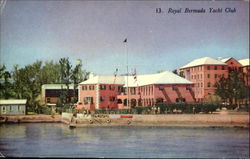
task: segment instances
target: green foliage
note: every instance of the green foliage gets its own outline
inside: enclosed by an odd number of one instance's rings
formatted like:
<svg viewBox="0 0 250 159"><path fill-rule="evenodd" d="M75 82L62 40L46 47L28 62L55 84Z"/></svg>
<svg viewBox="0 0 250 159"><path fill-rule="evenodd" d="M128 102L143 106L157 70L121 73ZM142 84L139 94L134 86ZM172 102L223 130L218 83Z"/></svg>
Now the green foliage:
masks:
<svg viewBox="0 0 250 159"><path fill-rule="evenodd" d="M60 66L61 76L61 80L62 84L65 84L67 88L66 91L66 103L70 103L72 101L70 101L71 99L69 95L69 91L70 91L69 89L70 79L72 72L72 65L70 63L68 58L62 58L59 60ZM63 92L63 89L62 90Z"/></svg>
<svg viewBox="0 0 250 159"><path fill-rule="evenodd" d="M70 78L72 81L74 85L74 97L73 102L76 103L78 99L77 90L78 84L84 80L83 78L84 72L81 70L82 64L81 60L78 60L78 62L74 69L73 68L72 73L70 77Z"/></svg>
<svg viewBox="0 0 250 159"><path fill-rule="evenodd" d="M230 104L225 107L229 110L233 110L237 108L237 105L235 104Z"/></svg>
<svg viewBox="0 0 250 159"><path fill-rule="evenodd" d="M75 98L73 103L77 101L77 95L76 90L78 83L82 82L83 79L86 79L89 73L81 69L82 65L78 64L74 69L70 63L68 58L62 58L59 62L47 61L43 65L42 61L37 61L34 63L26 66L22 68L19 68L18 65L14 65L12 73L7 71L5 66L0 66L0 98L8 98L27 99L27 111L39 113L47 112L45 111L41 111L41 106L42 104L40 94L41 96L41 86L44 84L56 83L65 84L69 87L69 84L74 84L75 94ZM67 90L62 93L60 99L57 104L59 112L64 110L62 109L72 109L74 105L68 105L71 103L68 94ZM13 82L10 81L12 76Z"/></svg>
<svg viewBox="0 0 250 159"><path fill-rule="evenodd" d="M221 107L220 104L216 103L160 103L155 105L157 109L160 108L160 114L170 113L174 113L178 110L182 113L188 114L197 113L211 113L217 111L215 110Z"/></svg>
<svg viewBox="0 0 250 159"><path fill-rule="evenodd" d="M238 71L235 70L230 72L228 78L225 78L223 77L215 84L216 90L215 94L219 96L224 100L228 99L230 103L230 106L233 102L233 100L234 100L236 104L239 99L244 99L249 98L249 88L244 85L244 82L242 77L242 73L241 73Z"/></svg>
<svg viewBox="0 0 250 159"><path fill-rule="evenodd" d="M52 113L52 109L49 107L43 106L39 106L39 108L38 113L41 114L51 115Z"/></svg>
<svg viewBox="0 0 250 159"><path fill-rule="evenodd" d="M9 71L6 71L6 69L5 65L1 66L0 67L0 98L8 99L9 98L13 97L14 92L13 91L13 85L10 81L11 77L11 75Z"/></svg>
<svg viewBox="0 0 250 159"><path fill-rule="evenodd" d="M116 109L111 110L107 109L99 109L95 110L95 113L98 114L150 114L154 110L161 110L157 113L163 114L170 113L168 114L175 113L178 111L181 113L189 114L198 113L211 113L216 111L216 109L221 108L221 105L217 103L159 103L155 105L155 109L151 106L147 107L137 106L135 108L131 109L120 109L122 110Z"/></svg>
<svg viewBox="0 0 250 159"><path fill-rule="evenodd" d="M133 109L135 109L137 114L149 114L150 110L151 112L152 107L148 106L149 107L141 106L137 106Z"/></svg>
<svg viewBox="0 0 250 159"><path fill-rule="evenodd" d="M250 110L250 105L248 104L241 104L239 110L240 111L249 112Z"/></svg>
<svg viewBox="0 0 250 159"><path fill-rule="evenodd" d="M73 102L73 103L77 102L78 98L77 100L78 93L77 95L77 88L78 84L84 80L88 74L86 71L82 71L81 66L82 68L82 65L81 60L78 60L78 62L75 67L74 69L70 63L68 58L61 58L59 61L60 65L61 79L61 83L66 85L67 89L66 90L66 97L65 95L60 98L66 98L66 103L70 103ZM73 83L74 87L74 97L72 102L71 99L69 95L69 84L70 84Z"/></svg>
<svg viewBox="0 0 250 159"><path fill-rule="evenodd" d="M173 73L177 75L178 75L178 73L177 69L175 69L171 72Z"/></svg>
<svg viewBox="0 0 250 159"><path fill-rule="evenodd" d="M96 112L94 113L99 114L131 114L135 113L135 110L133 109L110 109L112 110L106 109L108 110L104 109L98 109L94 111Z"/></svg>
<svg viewBox="0 0 250 159"><path fill-rule="evenodd" d="M46 84L59 84L61 83L61 79L60 66L58 63L54 63L53 61L46 61L40 71L40 75L39 79L41 83Z"/></svg>
<svg viewBox="0 0 250 159"><path fill-rule="evenodd" d="M135 108L131 109L99 109L95 110L95 113L98 114L149 114L152 108L152 107L149 106L149 107L136 106Z"/></svg>

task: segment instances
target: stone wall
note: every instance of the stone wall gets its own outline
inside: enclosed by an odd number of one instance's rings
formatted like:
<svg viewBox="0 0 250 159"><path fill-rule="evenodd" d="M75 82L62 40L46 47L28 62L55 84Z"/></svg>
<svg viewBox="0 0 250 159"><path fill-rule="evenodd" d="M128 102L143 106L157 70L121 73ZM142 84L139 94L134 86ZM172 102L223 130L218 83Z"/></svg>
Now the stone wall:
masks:
<svg viewBox="0 0 250 159"><path fill-rule="evenodd" d="M133 115L132 121L138 121L148 123L146 122L163 123L175 123L173 122L180 123L194 123L207 124L211 123L230 124L237 124L235 123L242 124L249 124L249 115L228 115L208 114L176 114L170 114L166 115Z"/></svg>

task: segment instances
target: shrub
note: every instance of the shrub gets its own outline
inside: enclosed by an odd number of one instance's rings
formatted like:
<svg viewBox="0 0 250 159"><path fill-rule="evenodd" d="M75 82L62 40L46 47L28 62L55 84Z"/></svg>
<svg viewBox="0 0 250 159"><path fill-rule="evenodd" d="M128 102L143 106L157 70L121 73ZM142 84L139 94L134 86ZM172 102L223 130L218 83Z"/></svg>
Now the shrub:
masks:
<svg viewBox="0 0 250 159"><path fill-rule="evenodd" d="M45 106L41 106L39 110L40 113L42 114L51 115L52 109L49 107Z"/></svg>
<svg viewBox="0 0 250 159"><path fill-rule="evenodd" d="M95 112L97 114L130 114L135 113L135 110L133 109L113 109L109 110L108 108L108 110L104 109L96 109Z"/></svg>
<svg viewBox="0 0 250 159"><path fill-rule="evenodd" d="M230 104L225 107L230 110L235 110L233 109L237 108L237 105L235 104Z"/></svg>
<svg viewBox="0 0 250 159"><path fill-rule="evenodd" d="M135 110L131 110L135 113L140 114L149 114L149 112L150 112L152 107L148 106L137 106L133 109Z"/></svg>
<svg viewBox="0 0 250 159"><path fill-rule="evenodd" d="M207 113L217 111L215 110L221 107L221 105L217 103L160 103L155 105L157 109L160 108L160 113L162 114L167 112L170 113L174 113L174 110L179 110L183 113L189 114L194 113L201 113L199 112Z"/></svg>

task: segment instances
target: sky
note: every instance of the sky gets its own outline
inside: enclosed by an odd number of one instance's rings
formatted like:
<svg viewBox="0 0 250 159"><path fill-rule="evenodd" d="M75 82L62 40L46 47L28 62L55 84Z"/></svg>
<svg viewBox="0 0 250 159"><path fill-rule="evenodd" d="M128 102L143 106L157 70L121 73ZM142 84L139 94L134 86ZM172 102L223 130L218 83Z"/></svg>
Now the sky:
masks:
<svg viewBox="0 0 250 159"><path fill-rule="evenodd" d="M195 59L203 57L210 57L214 58L223 57L233 57L238 60L240 59L249 58L249 2L245 1L163 1L153 1L147 0L143 1L121 0L117 1L109 0L100 1L90 0L17 0L7 0L5 6L1 8L0 25L0 64L7 66L8 70L12 70L14 64L18 64L20 68L33 63L37 60L47 61L52 60L56 62L61 58L68 56L72 64L75 64L77 59L81 59L83 64L83 69L101 75L106 75L113 74L118 67L118 74L125 74L128 57L129 73L136 69L137 74L146 74L155 73L159 71L171 71L180 67ZM206 13L183 13L185 8L194 9L205 9ZM222 8L223 13L209 13L209 8ZM169 8L176 9L182 8L182 13L173 14L168 12ZM236 12L232 13L226 13L224 8L235 8ZM163 14L156 13L156 8L162 8ZM122 42L127 38L127 43Z"/></svg>

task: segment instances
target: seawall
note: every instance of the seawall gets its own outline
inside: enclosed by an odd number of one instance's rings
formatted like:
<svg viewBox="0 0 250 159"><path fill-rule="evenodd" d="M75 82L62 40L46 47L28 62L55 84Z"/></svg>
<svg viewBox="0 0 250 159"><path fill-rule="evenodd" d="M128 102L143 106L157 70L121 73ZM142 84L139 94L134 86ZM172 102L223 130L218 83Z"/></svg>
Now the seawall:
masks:
<svg viewBox="0 0 250 159"><path fill-rule="evenodd" d="M105 115L98 117L84 116L81 114L77 114L77 117L72 119L72 114L62 114L62 122L69 124L72 124L77 127L92 126L121 126L125 125L138 126L232 126L249 127L249 115L235 115L223 114L225 115L219 114L176 114L154 115L124 115Z"/></svg>
<svg viewBox="0 0 250 159"><path fill-rule="evenodd" d="M62 115L57 115L53 116L49 115L35 115L13 116L4 116L7 117L7 121L0 121L3 123L57 123L61 122L67 124L72 124L77 127L96 126L156 126L228 126L232 126L249 127L249 115L213 114L175 114L153 115L139 115L129 114L131 115L126 114L120 115L116 114L108 115L98 115L94 117L88 116L81 114L77 114L77 117L73 117L73 114L69 113L62 113Z"/></svg>
<svg viewBox="0 0 250 159"><path fill-rule="evenodd" d="M0 123L57 123L61 122L61 115L53 115L55 116L47 115L10 115L6 116L1 116L1 121Z"/></svg>

